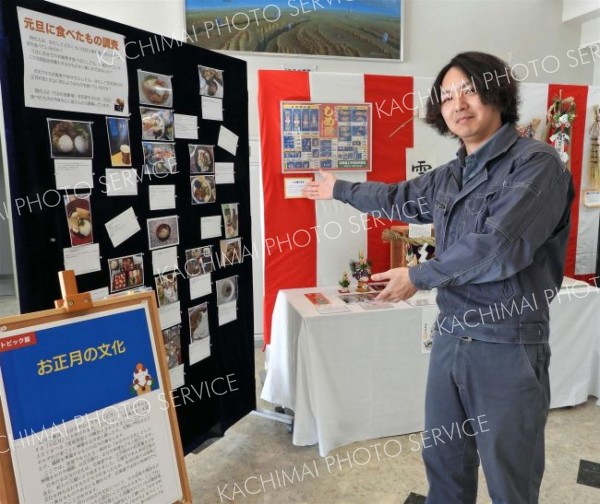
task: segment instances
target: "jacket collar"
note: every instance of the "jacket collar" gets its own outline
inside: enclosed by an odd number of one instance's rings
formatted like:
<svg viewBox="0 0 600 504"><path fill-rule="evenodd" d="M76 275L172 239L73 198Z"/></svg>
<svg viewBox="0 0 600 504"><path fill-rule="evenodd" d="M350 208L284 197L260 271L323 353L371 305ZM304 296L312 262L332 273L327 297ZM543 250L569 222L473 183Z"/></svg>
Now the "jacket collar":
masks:
<svg viewBox="0 0 600 504"><path fill-rule="evenodd" d="M450 169L455 180L456 202L469 194L488 178L488 173L487 166L489 162L507 152L515 143L518 139L519 135L514 125L506 123L497 130L491 138L471 156L477 156L477 163L481 163L482 167L474 177L466 184L458 185L458 181L462 179L461 159L464 162L466 152L463 145L457 152L456 162L452 163Z"/></svg>
<svg viewBox="0 0 600 504"><path fill-rule="evenodd" d="M485 164L508 151L519 138L518 132L513 124L505 123L478 149L469 156L474 156L478 164ZM466 148L463 145L456 153L459 164L464 167L466 155Z"/></svg>

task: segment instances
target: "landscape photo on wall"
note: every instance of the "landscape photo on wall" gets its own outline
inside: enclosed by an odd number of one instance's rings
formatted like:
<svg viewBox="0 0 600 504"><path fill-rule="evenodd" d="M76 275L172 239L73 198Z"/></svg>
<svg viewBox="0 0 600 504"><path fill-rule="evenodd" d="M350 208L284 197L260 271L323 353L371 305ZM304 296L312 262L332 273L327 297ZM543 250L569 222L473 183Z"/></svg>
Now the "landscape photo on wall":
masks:
<svg viewBox="0 0 600 504"><path fill-rule="evenodd" d="M235 51L339 57L372 58L402 60L402 0L264 0L186 0L186 42L213 50L231 50Z"/></svg>

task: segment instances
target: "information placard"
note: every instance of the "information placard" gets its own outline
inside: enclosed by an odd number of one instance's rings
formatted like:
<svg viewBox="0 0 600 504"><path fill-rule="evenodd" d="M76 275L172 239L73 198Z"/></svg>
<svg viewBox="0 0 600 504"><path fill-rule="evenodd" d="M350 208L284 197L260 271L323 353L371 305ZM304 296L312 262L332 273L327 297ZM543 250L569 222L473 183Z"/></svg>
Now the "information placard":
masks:
<svg viewBox="0 0 600 504"><path fill-rule="evenodd" d="M189 491L178 430L169 391L171 390L164 355L156 350L162 344L153 293L140 294L99 302L91 312L77 317L57 309L25 316L30 323L22 324L17 317L0 321L9 329L0 333L0 393L4 422L0 422L0 434L8 446L2 452L2 484L7 485L6 456L10 452L18 502L46 504L57 502L116 502L126 494L134 502L160 504L189 502Z"/></svg>
<svg viewBox="0 0 600 504"><path fill-rule="evenodd" d="M18 7L19 26L22 42L25 73L24 85L25 105L29 107L100 114L129 116L128 93L128 82L125 49L125 39L122 35L29 9Z"/></svg>
<svg viewBox="0 0 600 504"><path fill-rule="evenodd" d="M349 104L290 102L283 101L281 105L281 123L282 169L284 173L314 172L320 170L371 171L371 139L372 109L371 104Z"/></svg>

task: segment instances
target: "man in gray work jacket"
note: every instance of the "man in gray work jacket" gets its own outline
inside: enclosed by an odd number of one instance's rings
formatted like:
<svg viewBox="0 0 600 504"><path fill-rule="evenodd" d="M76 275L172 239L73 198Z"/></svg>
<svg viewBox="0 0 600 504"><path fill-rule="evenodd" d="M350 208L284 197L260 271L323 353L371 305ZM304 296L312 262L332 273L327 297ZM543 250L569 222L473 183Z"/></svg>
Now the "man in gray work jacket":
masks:
<svg viewBox="0 0 600 504"><path fill-rule="evenodd" d="M312 199L338 199L366 212L404 208L404 221L435 224L436 258L411 268L396 268L373 276L373 280L390 280L378 299L395 301L410 298L417 290L437 288L437 302L440 312L433 337L426 394L425 427L430 441L423 454L429 485L427 504L475 504L480 459L493 504L537 504L544 467L544 431L550 400L548 373L549 303L561 285L570 223L570 208L574 193L571 176L550 144L519 137L516 129L518 98L517 85L505 63L493 56L475 51L456 55L436 78L427 107L427 122L443 134L455 135L461 143L456 159L416 179L398 184L354 183L338 180L330 173L322 173L322 178L305 186L304 195ZM450 429L455 425L463 425L464 433Z"/></svg>

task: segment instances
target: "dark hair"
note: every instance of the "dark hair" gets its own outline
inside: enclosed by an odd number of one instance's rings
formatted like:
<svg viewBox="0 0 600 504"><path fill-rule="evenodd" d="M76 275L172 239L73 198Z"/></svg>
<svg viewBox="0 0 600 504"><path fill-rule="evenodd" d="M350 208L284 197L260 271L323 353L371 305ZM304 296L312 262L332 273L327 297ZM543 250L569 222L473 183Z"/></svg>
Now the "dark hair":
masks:
<svg viewBox="0 0 600 504"><path fill-rule="evenodd" d="M458 54L441 70L436 78L431 90L425 119L427 124L431 125L443 135L448 134L452 135L441 114L441 85L444 78L449 69L454 67L462 71L476 90L483 104L497 105L501 113L502 124L508 123L514 124L519 120L518 107L519 102L518 83L512 75L511 70L505 62L493 55L479 52L472 51Z"/></svg>

